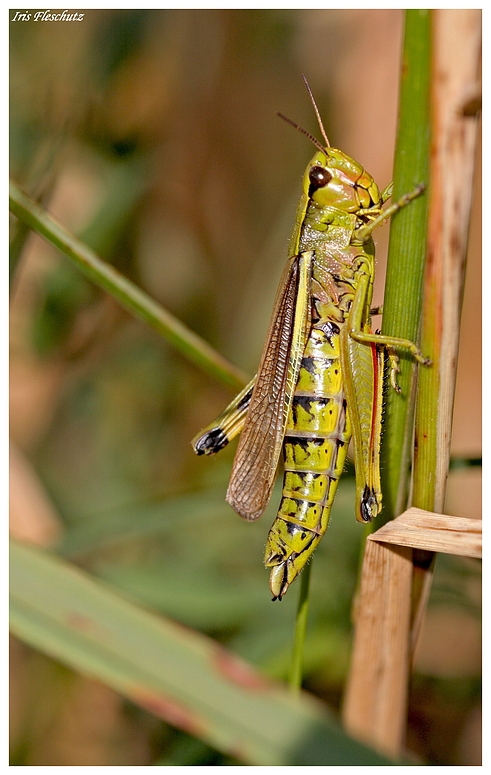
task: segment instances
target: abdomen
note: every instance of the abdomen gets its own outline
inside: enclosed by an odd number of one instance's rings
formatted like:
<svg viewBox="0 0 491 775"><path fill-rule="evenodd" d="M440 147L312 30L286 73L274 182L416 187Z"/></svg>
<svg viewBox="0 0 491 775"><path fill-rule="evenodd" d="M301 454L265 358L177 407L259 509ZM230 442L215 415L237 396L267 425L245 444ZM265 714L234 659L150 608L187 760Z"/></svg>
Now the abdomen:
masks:
<svg viewBox="0 0 491 775"><path fill-rule="evenodd" d="M339 349L339 326L329 321L320 321L312 327L305 350L286 430L284 444L284 475L282 497L277 516L269 532L264 563L271 568L270 585L274 598L283 596L291 583L303 568L326 531L338 481L343 469L351 431L343 388Z"/></svg>

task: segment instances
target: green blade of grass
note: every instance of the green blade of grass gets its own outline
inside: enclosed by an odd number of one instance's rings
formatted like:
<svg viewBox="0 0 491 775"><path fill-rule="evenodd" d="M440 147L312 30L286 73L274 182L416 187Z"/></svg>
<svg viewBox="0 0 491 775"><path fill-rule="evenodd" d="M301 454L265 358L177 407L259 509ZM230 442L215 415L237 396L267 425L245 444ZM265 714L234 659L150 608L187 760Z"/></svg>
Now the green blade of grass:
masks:
<svg viewBox="0 0 491 775"><path fill-rule="evenodd" d="M430 122L431 15L429 10L407 10L406 15L400 94L398 132L395 154L393 201L397 201L402 195L413 190L420 183L429 184ZM427 227L428 190L395 215L391 224L382 331L385 335L402 337L418 342L422 299ZM399 351L401 370L397 380L403 392L397 394L392 388L387 390L381 466L384 509L377 522L378 527L401 512L405 508L407 495L407 476L412 438L414 385L417 369L412 356Z"/></svg>
<svg viewBox="0 0 491 775"><path fill-rule="evenodd" d="M309 601L310 577L312 563L312 559L304 569L300 579L300 583L299 600L297 609L291 668L290 669L290 685L292 692L296 694L300 690L302 682L304 650L307 624Z"/></svg>
<svg viewBox="0 0 491 775"><path fill-rule="evenodd" d="M19 221L9 247L9 287L12 289L14 279L20 259L30 232L30 228L25 224L23 222Z"/></svg>
<svg viewBox="0 0 491 775"><path fill-rule="evenodd" d="M17 218L30 228L36 231L62 252L93 282L111 295L126 309L153 328L186 357L212 376L231 388L242 388L248 381L247 377L237 368L231 364L205 341L110 265L103 261L86 245L71 234L42 207L21 190L15 183L10 182L10 209Z"/></svg>
<svg viewBox="0 0 491 775"><path fill-rule="evenodd" d="M433 67L438 76L434 81L432 96L432 147L431 170L432 188L429 217L428 250L421 336L421 345L432 360L432 369L423 369L418 378L415 423L412 492L412 505L430 511L443 512L450 456L453 411L469 223L472 201L477 129L478 93L476 89L480 74L481 42L481 14L479 9L441 9L433 12ZM430 592L433 571L437 554L419 551L415 567L413 587L413 620L411 640L413 650L417 642ZM459 57L455 56L453 41L458 41Z"/></svg>
<svg viewBox="0 0 491 775"><path fill-rule="evenodd" d="M265 679L250 666L209 638L146 610L125 599L106 585L59 558L35 547L11 542L11 626L13 633L29 644L76 670L101 680L141 707L248 765L384 765L395 764L344 734L322 703L305 693L293 698L288 688Z"/></svg>

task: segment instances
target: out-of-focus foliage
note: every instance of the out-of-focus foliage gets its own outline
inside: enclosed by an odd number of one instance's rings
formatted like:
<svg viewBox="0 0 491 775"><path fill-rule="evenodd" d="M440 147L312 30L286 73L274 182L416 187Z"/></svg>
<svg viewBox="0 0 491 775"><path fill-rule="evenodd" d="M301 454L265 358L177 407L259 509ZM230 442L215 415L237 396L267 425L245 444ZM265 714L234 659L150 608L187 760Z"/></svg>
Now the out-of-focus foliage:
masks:
<svg viewBox="0 0 491 775"><path fill-rule="evenodd" d="M76 670L93 676L122 694L125 698L197 737L246 765L318 765L323 764L388 765L391 761L347 735L324 705L305 692L297 696L278 682L268 681L247 663L212 639L165 617L158 616L127 600L104 583L54 555L22 543L10 541L11 588L11 628L18 637Z"/></svg>
<svg viewBox="0 0 491 775"><path fill-rule="evenodd" d="M311 152L308 142L277 119L276 109L315 132L315 121L300 75L305 72L317 98L331 142L360 161L383 187L390 181L395 128L402 15L399 11L204 10L90 10L81 23L11 23L11 175L78 236L245 371L256 368L294 216L301 175ZM271 604L262 562L266 534L278 501L277 492L266 515L256 524L246 524L225 504L224 497L234 449L225 450L215 459L195 458L188 442L232 397L88 283L64 258L13 222L14 264L11 329L12 437L33 465L59 517L58 551L144 604L215 637L271 675L282 679L287 674L297 593L294 586L281 604ZM75 676L16 642L13 654L13 763L21 765L230 764L226 758L127 704L100 685ZM352 513L353 493L349 473L337 493L330 531L316 552L306 650L306 687L338 709L349 659L351 602L354 593L361 535ZM458 674L434 674L430 659L413 685L409 743L433 764L473 764L472 721L478 711L478 659L472 651ZM478 571L473 563L438 561L433 605L443 604L478 627ZM380 257L375 303L382 301L384 231L377 243ZM445 711L453 742L442 743L438 713ZM33 504L29 519L42 519Z"/></svg>

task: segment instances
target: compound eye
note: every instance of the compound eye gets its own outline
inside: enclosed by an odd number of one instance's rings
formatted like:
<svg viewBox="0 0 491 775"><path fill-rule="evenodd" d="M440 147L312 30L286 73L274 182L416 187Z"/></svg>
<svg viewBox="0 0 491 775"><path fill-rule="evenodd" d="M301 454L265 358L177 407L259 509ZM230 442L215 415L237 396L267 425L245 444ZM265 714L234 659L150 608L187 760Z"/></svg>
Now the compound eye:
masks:
<svg viewBox="0 0 491 775"><path fill-rule="evenodd" d="M309 192L310 195L316 190L328 184L332 178L331 172L320 166L313 166L309 172L310 187Z"/></svg>

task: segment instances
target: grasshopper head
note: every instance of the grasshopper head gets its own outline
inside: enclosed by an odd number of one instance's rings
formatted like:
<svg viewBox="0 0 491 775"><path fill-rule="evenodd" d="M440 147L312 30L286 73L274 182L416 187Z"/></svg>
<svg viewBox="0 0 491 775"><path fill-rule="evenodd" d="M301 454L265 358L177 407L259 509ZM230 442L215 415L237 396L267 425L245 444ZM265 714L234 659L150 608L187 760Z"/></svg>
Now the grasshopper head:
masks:
<svg viewBox="0 0 491 775"><path fill-rule="evenodd" d="M308 199L321 207L332 207L350 213L356 213L362 210L381 207L382 200L378 187L371 176L365 171L361 165L341 151L331 147L316 103L307 79L302 76L314 108L320 129L325 145L309 132L281 113L277 113L281 118L310 139L318 150L308 166L304 175L303 190Z"/></svg>
<svg viewBox="0 0 491 775"><path fill-rule="evenodd" d="M328 147L316 153L307 167L304 177L303 184L304 193L312 200L321 207L330 206L349 212L353 212L374 207L379 208L382 202L379 190L371 175L366 172L361 165L339 150Z"/></svg>

